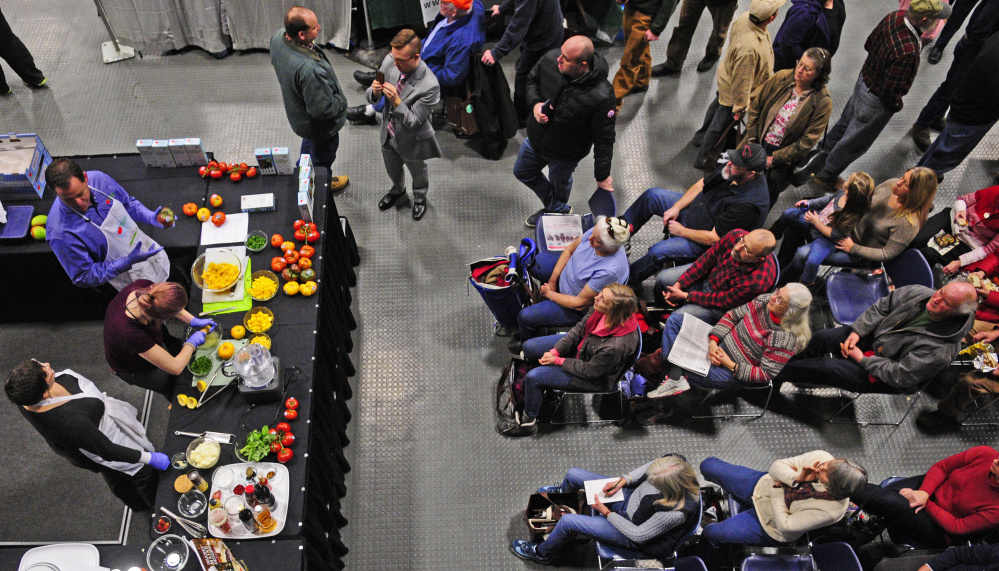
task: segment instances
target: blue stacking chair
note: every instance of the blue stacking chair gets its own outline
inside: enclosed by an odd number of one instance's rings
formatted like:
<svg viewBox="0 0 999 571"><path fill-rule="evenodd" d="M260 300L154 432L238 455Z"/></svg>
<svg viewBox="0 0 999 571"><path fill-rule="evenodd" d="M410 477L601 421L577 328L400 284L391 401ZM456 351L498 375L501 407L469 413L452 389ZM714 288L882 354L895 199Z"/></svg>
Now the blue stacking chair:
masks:
<svg viewBox="0 0 999 571"><path fill-rule="evenodd" d="M844 542L831 542L833 543L817 544L812 546L811 553L816 565L820 571L862 571L862 566L856 554L851 546Z"/></svg>
<svg viewBox="0 0 999 571"><path fill-rule="evenodd" d="M836 322L843 325L852 324L863 312L877 301L889 294L889 280L897 287L918 284L933 288L934 284L932 270L923 256L918 250L911 248L903 251L897 258L886 265L881 266L882 270L881 274L859 273L843 271L832 274L826 281L826 291L831 313Z"/></svg>
<svg viewBox="0 0 999 571"><path fill-rule="evenodd" d="M819 571L811 554L754 554L744 559L741 565L741 571Z"/></svg>
<svg viewBox="0 0 999 571"><path fill-rule="evenodd" d="M638 562L658 561L642 552L595 541L595 544L599 566L601 571L624 564L631 565L638 565ZM704 563L697 557L676 559L676 550L681 546L700 529L700 523L703 512L703 503L702 498L699 494L699 511L697 516L688 526L684 533L673 547L674 569L679 571L685 569L696 571L704 568ZM643 566L642 569L672 569L665 566L665 562L658 562L659 567L653 567Z"/></svg>

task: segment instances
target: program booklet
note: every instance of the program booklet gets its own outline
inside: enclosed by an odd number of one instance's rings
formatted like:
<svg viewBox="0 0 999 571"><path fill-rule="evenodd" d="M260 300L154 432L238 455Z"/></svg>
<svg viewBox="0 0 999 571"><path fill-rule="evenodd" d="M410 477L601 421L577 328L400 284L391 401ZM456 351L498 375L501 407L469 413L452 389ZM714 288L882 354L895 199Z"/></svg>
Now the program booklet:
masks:
<svg viewBox="0 0 999 571"><path fill-rule="evenodd" d="M682 326L667 358L669 362L681 368L706 377L711 365L708 358L709 338L712 326L701 320L689 314L684 314Z"/></svg>

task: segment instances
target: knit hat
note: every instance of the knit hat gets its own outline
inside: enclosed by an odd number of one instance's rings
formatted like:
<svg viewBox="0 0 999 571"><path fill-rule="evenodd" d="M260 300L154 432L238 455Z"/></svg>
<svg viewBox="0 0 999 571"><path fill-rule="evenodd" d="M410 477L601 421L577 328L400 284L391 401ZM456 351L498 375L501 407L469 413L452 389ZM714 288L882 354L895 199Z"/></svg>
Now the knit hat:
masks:
<svg viewBox="0 0 999 571"><path fill-rule="evenodd" d="M926 17L940 19L946 19L950 17L952 10L950 5L942 3L942 0L912 0L909 9L913 15L919 18Z"/></svg>
<svg viewBox="0 0 999 571"><path fill-rule="evenodd" d="M736 149L732 149L727 152L729 160L735 165L739 167L748 168L754 171L761 172L766 169L766 164L767 154L763 147L754 143L748 143Z"/></svg>
<svg viewBox="0 0 999 571"><path fill-rule="evenodd" d="M472 5L472 0L441 0L441 2L448 2L454 5L457 9L462 10L469 10Z"/></svg>
<svg viewBox="0 0 999 571"><path fill-rule="evenodd" d="M781 6L785 4L786 0L752 0L749 10L750 14L758 21L765 21L775 14ZM935 0L938 2L941 0Z"/></svg>

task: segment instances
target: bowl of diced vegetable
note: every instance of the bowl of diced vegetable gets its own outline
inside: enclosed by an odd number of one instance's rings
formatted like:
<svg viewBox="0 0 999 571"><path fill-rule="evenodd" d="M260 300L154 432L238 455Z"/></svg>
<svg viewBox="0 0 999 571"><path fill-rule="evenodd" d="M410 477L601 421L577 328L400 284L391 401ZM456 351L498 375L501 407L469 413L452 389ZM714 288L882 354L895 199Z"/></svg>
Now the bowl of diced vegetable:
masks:
<svg viewBox="0 0 999 571"><path fill-rule="evenodd" d="M247 249L253 252L258 252L262 251L266 248L268 241L266 233L260 230L256 230L247 234L245 241L245 245Z"/></svg>
<svg viewBox="0 0 999 571"><path fill-rule="evenodd" d="M197 354L191 361L188 366L189 371L196 377L201 377L206 375L211 370L213 363L211 357L205 354Z"/></svg>
<svg viewBox="0 0 999 571"><path fill-rule="evenodd" d="M253 300L258 301L267 301L273 298L279 289L279 281L277 275L273 272L269 270L259 270L251 273L251 280L250 295Z"/></svg>

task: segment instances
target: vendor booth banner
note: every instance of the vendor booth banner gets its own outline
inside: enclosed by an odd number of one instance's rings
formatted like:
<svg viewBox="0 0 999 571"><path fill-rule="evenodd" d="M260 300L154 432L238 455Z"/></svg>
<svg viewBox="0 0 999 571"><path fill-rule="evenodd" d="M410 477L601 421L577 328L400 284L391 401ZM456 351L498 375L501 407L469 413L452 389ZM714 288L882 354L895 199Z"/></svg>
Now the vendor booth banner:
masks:
<svg viewBox="0 0 999 571"><path fill-rule="evenodd" d="M424 23L433 21L439 12L439 8L440 0L417 0L420 2L422 9Z"/></svg>

